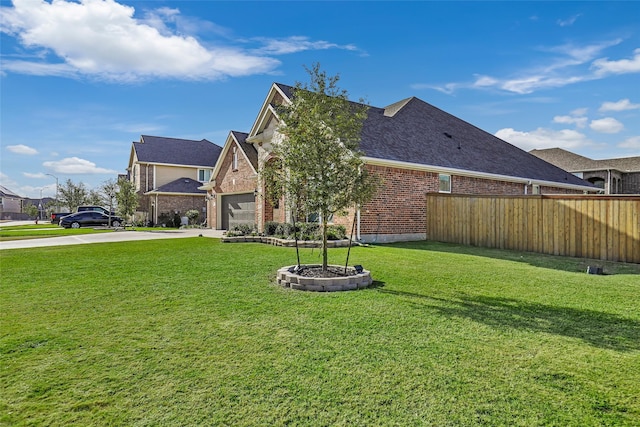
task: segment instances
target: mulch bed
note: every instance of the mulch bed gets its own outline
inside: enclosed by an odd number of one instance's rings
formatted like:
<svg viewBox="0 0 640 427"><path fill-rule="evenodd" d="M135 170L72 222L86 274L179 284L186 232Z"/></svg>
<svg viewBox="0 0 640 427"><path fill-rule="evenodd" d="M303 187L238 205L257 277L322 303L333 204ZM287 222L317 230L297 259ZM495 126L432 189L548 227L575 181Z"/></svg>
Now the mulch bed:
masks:
<svg viewBox="0 0 640 427"><path fill-rule="evenodd" d="M345 275L345 269L342 267L328 266L327 272L323 272L321 266L307 267L309 266L303 266L295 273L298 275L304 277L322 277L326 278L352 276L357 274L353 269L347 269L347 273Z"/></svg>

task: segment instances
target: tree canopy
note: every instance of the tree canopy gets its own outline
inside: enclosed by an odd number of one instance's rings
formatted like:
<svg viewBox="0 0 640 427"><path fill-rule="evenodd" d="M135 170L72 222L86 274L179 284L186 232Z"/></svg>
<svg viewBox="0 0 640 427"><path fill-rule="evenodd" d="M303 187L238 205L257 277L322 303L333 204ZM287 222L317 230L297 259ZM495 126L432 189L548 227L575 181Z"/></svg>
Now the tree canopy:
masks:
<svg viewBox="0 0 640 427"><path fill-rule="evenodd" d="M272 155L277 159L265 165L262 175L268 196L275 201L283 195L294 214L300 211L318 214L322 225L323 245L323 271L327 269L327 224L332 215L370 200L377 186L376 180L369 175L361 156L360 141L363 124L367 116L368 107L363 101L356 103L349 101L347 92L338 87L339 75L329 76L321 69L318 63L306 71L310 74L310 84L297 83L290 104L282 104L277 111L281 121L278 131L283 137L274 141Z"/></svg>

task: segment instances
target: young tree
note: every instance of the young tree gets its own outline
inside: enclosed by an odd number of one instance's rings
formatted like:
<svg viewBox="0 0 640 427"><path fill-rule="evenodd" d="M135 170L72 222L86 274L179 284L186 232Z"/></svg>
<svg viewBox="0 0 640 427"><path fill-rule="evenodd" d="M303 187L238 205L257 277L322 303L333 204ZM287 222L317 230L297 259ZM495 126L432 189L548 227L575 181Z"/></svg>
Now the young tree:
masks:
<svg viewBox="0 0 640 427"><path fill-rule="evenodd" d="M278 131L284 136L273 144L273 154L281 163L281 172L267 177L276 180L272 187L281 188L296 212L300 209L306 212L319 214L322 236L323 271L327 272L327 224L332 215L371 199L377 187L376 181L367 172L359 147L363 123L367 116L368 107L361 99L359 103L350 102L346 91L338 88L339 75L331 77L321 70L319 64L314 64L311 69L306 69L310 76L310 84L297 83L290 104L282 105L278 110L281 121Z"/></svg>
<svg viewBox="0 0 640 427"><path fill-rule="evenodd" d="M36 219L36 224L38 219L39 214L39 210L37 206L32 204L28 204L30 205L25 206L23 210L28 216L33 218Z"/></svg>
<svg viewBox="0 0 640 427"><path fill-rule="evenodd" d="M83 183L75 184L69 179L63 184L59 185L58 192L58 200L61 205L68 207L70 212L75 212L79 206L85 204L88 198L88 191Z"/></svg>
<svg viewBox="0 0 640 427"><path fill-rule="evenodd" d="M119 187L118 188L118 184L115 180L111 179L104 182L100 188L100 189L104 196L104 199L107 203L109 207L109 221L108 226L111 227L111 214L114 210L114 205Z"/></svg>
<svg viewBox="0 0 640 427"><path fill-rule="evenodd" d="M136 192L135 185L127 179L122 178L117 181L118 190L116 196L118 207L118 212L125 220L131 217L134 213L138 205L138 198Z"/></svg>
<svg viewBox="0 0 640 427"><path fill-rule="evenodd" d="M106 200L106 196L102 194L102 188L98 188L100 189L95 189L89 190L89 192L85 201L86 206L87 205L98 206L102 206Z"/></svg>

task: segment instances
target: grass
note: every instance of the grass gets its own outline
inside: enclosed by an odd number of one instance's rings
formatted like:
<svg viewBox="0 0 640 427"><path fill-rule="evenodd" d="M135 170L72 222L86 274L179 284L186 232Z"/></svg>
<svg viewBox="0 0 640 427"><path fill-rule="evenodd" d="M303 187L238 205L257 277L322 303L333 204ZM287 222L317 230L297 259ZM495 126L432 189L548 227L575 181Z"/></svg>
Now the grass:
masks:
<svg viewBox="0 0 640 427"><path fill-rule="evenodd" d="M53 237L58 237L72 235L89 234L109 232L113 232L114 229L103 228L99 227L93 228L87 227L76 229L61 227L55 224L40 224L36 225L7 226L5 227L0 226L0 241L6 241L30 239L35 239ZM162 231L177 230L177 228L151 227L131 227L127 230L142 231Z"/></svg>
<svg viewBox="0 0 640 427"><path fill-rule="evenodd" d="M276 268L294 263L293 249L254 244L222 244L214 238L177 239L1 251L2 284L0 292L0 425L238 425L242 426L327 425L405 426L416 425L549 425L580 426L640 424L640 265L605 264L606 276L586 275L584 260L422 242L354 248L351 261L371 269L375 282L372 289L337 293L307 293L283 289L274 284ZM303 250L303 262L318 262L319 251ZM342 263L346 250L330 250L333 263Z"/></svg>
<svg viewBox="0 0 640 427"><path fill-rule="evenodd" d="M7 241L56 237L72 235L90 234L114 231L107 229L82 228L76 229L66 229L55 224L33 224L35 225L14 226L0 227L0 241Z"/></svg>

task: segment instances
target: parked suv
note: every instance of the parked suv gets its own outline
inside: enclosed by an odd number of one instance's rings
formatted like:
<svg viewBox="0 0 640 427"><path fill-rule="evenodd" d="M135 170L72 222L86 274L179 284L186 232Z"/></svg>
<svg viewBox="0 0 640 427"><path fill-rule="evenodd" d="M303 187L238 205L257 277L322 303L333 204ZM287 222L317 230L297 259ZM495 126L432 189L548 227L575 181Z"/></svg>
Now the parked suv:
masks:
<svg viewBox="0 0 640 427"><path fill-rule="evenodd" d="M104 207L98 206L80 206L77 208L77 212L90 211L96 211L104 213L105 215L109 215L109 210L105 209ZM116 215L115 212L111 212L112 217Z"/></svg>
<svg viewBox="0 0 640 427"><path fill-rule="evenodd" d="M67 228L74 228L98 226L108 226L109 222L109 216L101 212L95 211L84 211L65 216L60 219L60 226ZM111 216L111 225L114 227L119 227L125 222L119 217L115 216Z"/></svg>

